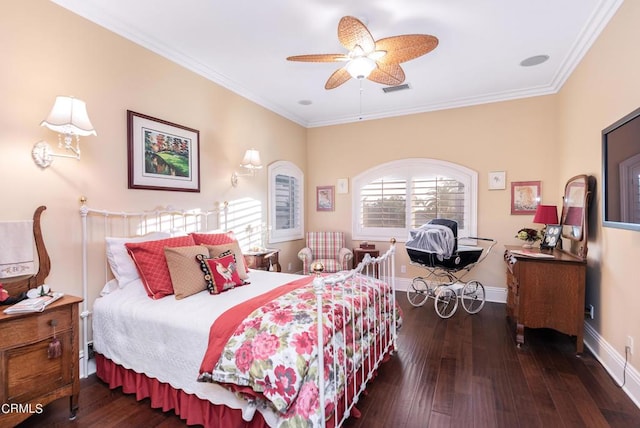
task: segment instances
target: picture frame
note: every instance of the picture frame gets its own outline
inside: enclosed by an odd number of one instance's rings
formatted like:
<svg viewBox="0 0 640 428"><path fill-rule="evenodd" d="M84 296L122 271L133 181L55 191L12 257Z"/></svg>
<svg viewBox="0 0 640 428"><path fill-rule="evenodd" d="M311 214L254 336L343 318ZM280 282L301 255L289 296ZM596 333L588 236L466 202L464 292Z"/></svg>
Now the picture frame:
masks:
<svg viewBox="0 0 640 428"><path fill-rule="evenodd" d="M506 171L492 171L494 172L489 172L488 177L488 186L489 190L502 190L506 189Z"/></svg>
<svg viewBox="0 0 640 428"><path fill-rule="evenodd" d="M562 230L562 225L558 224L548 224L546 227L545 234L543 238L542 242L540 246L541 249L551 249L555 248L558 243L559 242Z"/></svg>
<svg viewBox="0 0 640 428"><path fill-rule="evenodd" d="M337 180L336 192L339 194L347 194L349 191L349 187L348 178L342 178Z"/></svg>
<svg viewBox="0 0 640 428"><path fill-rule="evenodd" d="M128 189L162 190L169 191L200 192L199 131L194 129L139 113L127 110L128 176Z"/></svg>
<svg viewBox="0 0 640 428"><path fill-rule="evenodd" d="M334 204L335 186L317 186L316 193L317 211L334 211L335 207Z"/></svg>
<svg viewBox="0 0 640 428"><path fill-rule="evenodd" d="M511 215L518 215L535 214L538 205L541 199L541 181L520 181L520 182L511 182Z"/></svg>

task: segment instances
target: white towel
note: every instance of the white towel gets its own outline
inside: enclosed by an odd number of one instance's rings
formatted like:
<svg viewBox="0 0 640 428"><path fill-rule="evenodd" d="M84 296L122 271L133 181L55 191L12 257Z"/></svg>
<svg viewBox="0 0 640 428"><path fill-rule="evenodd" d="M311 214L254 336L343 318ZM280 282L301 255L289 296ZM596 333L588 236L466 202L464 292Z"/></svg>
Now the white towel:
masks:
<svg viewBox="0 0 640 428"><path fill-rule="evenodd" d="M33 220L26 220L24 221L8 221L0 222L0 278L6 278L25 275L31 275L35 273L34 255L33 246Z"/></svg>

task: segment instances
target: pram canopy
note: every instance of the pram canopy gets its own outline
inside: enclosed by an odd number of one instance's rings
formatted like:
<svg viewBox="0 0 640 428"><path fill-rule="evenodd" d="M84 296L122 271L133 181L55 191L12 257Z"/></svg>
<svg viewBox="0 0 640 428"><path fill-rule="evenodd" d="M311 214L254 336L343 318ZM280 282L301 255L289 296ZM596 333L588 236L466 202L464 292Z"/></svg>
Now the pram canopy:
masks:
<svg viewBox="0 0 640 428"><path fill-rule="evenodd" d="M470 264L478 261L483 251L482 247L464 246L458 246L458 239L457 235L458 225L456 221L447 219L434 219L416 229L409 230L409 239L405 242L405 247L412 262L422 265L433 267L439 266L445 269L462 269Z"/></svg>

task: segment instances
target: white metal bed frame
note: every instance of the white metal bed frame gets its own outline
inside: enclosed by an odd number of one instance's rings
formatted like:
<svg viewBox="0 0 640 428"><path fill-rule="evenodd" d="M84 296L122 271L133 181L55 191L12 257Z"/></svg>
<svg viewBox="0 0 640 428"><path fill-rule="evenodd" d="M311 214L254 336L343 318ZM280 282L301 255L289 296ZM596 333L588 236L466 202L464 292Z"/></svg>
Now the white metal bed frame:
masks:
<svg viewBox="0 0 640 428"><path fill-rule="evenodd" d="M89 217L102 218L104 231L101 240L108 236L137 236L157 231L197 232L218 229L226 230L227 222L227 204L212 210L178 210L171 208L165 208L148 211L131 212L90 209L86 204L87 199L82 197L80 210L82 233L82 287L83 299L81 317L83 328L82 342L83 356L83 373L86 377L88 373L89 339L89 318L91 314L89 282L89 243L91 236L88 225ZM323 306L322 294L327 284L351 284L355 287L363 287L363 281L357 280L357 273L372 276L377 273L389 286L391 314L383 313L383 306L373 308L376 315L374 320L376 336L358 368L362 380L360 384L346 385L343 392L344 410L341 418L338 412L337 396L333 398L336 404L334 412L335 426L341 426L351 413L361 394L386 355L395 352L397 348L397 321L395 291L395 239L392 238L390 248L381 257L373 258L367 254L363 261L353 270L326 276L320 275L322 267L317 265L313 285L317 299L317 313L321 313ZM325 382L318 382L320 409L325 409ZM104 261L104 280L100 284L101 288L111 276L102 245L101 256ZM318 352L319 379L324 379L324 352ZM318 343L324 343L322 323L318 323ZM349 318L354 320L359 314L352 313ZM364 307L359 315L372 308ZM353 393L353 399L349 402L349 392ZM380 341L377 334L383 335ZM332 389L338 391L337 385ZM336 376L334 381L339 382Z"/></svg>

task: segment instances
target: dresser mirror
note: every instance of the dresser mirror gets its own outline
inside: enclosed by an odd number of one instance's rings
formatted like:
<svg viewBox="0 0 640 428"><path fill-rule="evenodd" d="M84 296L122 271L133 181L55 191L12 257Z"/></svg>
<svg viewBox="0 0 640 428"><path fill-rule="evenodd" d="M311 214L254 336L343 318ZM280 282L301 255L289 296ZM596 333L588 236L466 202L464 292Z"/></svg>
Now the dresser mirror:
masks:
<svg viewBox="0 0 640 428"><path fill-rule="evenodd" d="M41 225L41 216L47 206L40 206L35 211L33 217L33 235L37 252L38 272L30 276L26 276L2 279L4 289L8 292L11 297L17 297L31 289L38 287L44 283L50 272L50 259L43 239Z"/></svg>
<svg viewBox="0 0 640 428"><path fill-rule="evenodd" d="M589 205L592 189L592 177L585 175L578 175L568 180L565 186L561 219L562 229L562 237L570 241L570 252L575 255L582 258L586 258L587 252L588 224L588 213Z"/></svg>

